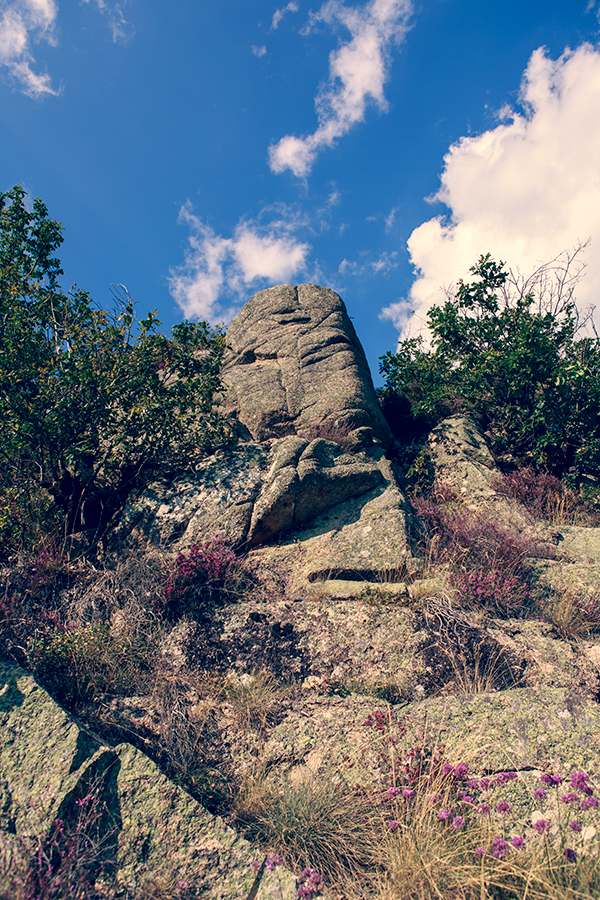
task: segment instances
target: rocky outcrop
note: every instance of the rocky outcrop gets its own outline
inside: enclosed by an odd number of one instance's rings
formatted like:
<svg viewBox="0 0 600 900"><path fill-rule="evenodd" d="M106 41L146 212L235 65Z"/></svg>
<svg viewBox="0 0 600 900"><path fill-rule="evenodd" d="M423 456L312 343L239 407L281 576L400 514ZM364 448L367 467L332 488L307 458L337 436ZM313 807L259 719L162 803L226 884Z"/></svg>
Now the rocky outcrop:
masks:
<svg viewBox="0 0 600 900"><path fill-rule="evenodd" d="M257 876L250 865L258 857L249 844L166 778L149 758L127 743L112 748L81 726L51 699L29 674L9 663L0 662L0 842L3 852L10 843L14 854L28 846L32 855L48 834L57 818L67 820L74 804L90 793L103 812L102 832L99 836L99 862L117 885L133 894L147 882L158 879L173 891L172 896L181 895L174 887L178 881L187 883L186 896L218 900L247 900ZM295 896L295 878L280 867L274 872L263 872L255 900L292 900Z"/></svg>
<svg viewBox="0 0 600 900"><path fill-rule="evenodd" d="M392 439L377 400L365 356L340 296L316 285L281 286L260 292L250 299L227 331L229 350L222 374L228 387L223 406L241 440L199 461L191 471L168 483L155 483L127 507L113 538L113 547L132 535L165 549L180 550L220 534L239 549L267 548L261 562L279 566L283 554L287 590L293 593L324 590L324 584L337 579L337 591L352 593L352 585L344 590L338 582L358 579L394 581L403 584L413 572L411 537L413 528L410 511L401 492L394 468L384 454Z"/></svg>
<svg viewBox="0 0 600 900"><path fill-rule="evenodd" d="M561 640L562 631L549 622L506 617L516 610L478 602L462 607L444 558L437 567L416 552L423 532L403 493L401 472L385 452L392 440L378 405L362 349L339 296L315 285L282 286L255 294L229 328L223 405L240 440L192 463L177 478L153 484L128 507L112 537L112 550L121 554L128 538L166 559L221 534L243 554L249 577L242 592L174 624L162 620L156 667L169 689L136 696L102 695L102 714L109 727L143 747L160 746L171 721L160 709L173 703L194 752L232 784L257 771L280 786L312 778L339 785L351 767L351 783L377 786L389 779L389 747L395 746L398 760L413 747L445 745L450 762L466 761L479 772L505 769L600 772L600 640ZM131 744L108 745L57 706L31 676L7 663L0 667L0 839L6 846L25 838L39 841L75 799L93 785L107 811L105 868L125 891L151 877L193 880L193 898L254 900L293 900L296 881L281 867L256 879L248 866L256 856L249 844L164 777L151 760ZM471 523L478 514L551 545L554 552L526 561L538 594L566 591L594 592L600 579L600 529L534 522L526 509L498 491L499 472L478 426L467 417L452 416L430 432L421 458L425 479L446 490L448 505ZM124 607L107 603L90 611L114 630L123 625ZM149 589L143 602L161 604Z"/></svg>
<svg viewBox="0 0 600 900"><path fill-rule="evenodd" d="M391 434L379 407L365 355L341 298L333 291L311 284L295 286L282 285L259 292L248 301L228 328L227 341L230 349L224 363L223 376L228 388L224 403L225 410L245 426L253 439L259 441L292 434L326 438L341 433L353 435L358 447L375 439L387 446L392 442Z"/></svg>

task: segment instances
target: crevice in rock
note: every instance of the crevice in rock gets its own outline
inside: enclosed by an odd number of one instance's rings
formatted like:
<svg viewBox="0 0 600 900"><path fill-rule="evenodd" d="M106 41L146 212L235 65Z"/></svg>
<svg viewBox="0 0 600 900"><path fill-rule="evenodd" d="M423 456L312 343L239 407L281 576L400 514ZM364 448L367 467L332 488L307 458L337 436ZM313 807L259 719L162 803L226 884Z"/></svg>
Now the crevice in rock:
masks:
<svg viewBox="0 0 600 900"><path fill-rule="evenodd" d="M408 583L414 580L415 575L410 573L406 565L388 569L329 568L316 571L309 574L308 579L309 583L325 582L333 580L361 582L362 581L372 584Z"/></svg>

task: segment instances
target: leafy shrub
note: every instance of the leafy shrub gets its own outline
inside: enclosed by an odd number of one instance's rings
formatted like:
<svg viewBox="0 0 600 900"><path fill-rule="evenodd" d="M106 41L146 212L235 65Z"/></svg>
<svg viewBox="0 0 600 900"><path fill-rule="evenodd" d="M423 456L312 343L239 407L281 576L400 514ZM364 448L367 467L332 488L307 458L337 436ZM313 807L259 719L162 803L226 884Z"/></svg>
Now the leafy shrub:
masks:
<svg viewBox="0 0 600 900"><path fill-rule="evenodd" d="M185 453L197 452L224 438L225 428L215 409L215 395L221 391L220 365L225 346L224 334L203 323L182 322L173 327L170 339L158 331L160 323L152 312L141 321L135 334L133 302L125 290L118 295L115 313L96 308L86 292L75 288L66 294L59 284L60 261L53 255L62 242L62 226L49 218L46 206L35 198L32 213L25 208L25 191L19 186L0 196L0 418L4 424L0 458L1 513L4 535L16 544L25 537L22 511L41 488L60 514L63 536L85 530L103 530L122 506L131 490L156 468Z"/></svg>
<svg viewBox="0 0 600 900"><path fill-rule="evenodd" d="M409 441L453 412L466 411L475 417L488 436L493 454L515 464L515 460L560 475L568 472L575 480L585 473L600 473L600 339L576 337L580 324L573 296L578 273L572 271L576 254L542 268L529 280L516 279L487 254L470 270L476 278L472 283L459 283L456 293L442 306L433 306L429 312L430 349L421 337L401 341L395 354L389 352L381 358L381 371L387 381L379 393L397 436Z"/></svg>
<svg viewBox="0 0 600 900"><path fill-rule="evenodd" d="M175 619L184 614L192 616L202 615L203 610L216 603L221 603L238 596L243 578L243 573L240 560L222 536L218 536L204 545L193 544L187 553L179 553L164 583L164 611L168 619Z"/></svg>
<svg viewBox="0 0 600 900"><path fill-rule="evenodd" d="M28 657L33 670L48 686L58 701L69 703L95 700L99 695L107 693L126 695L148 692L152 688L151 665L154 653L149 639L144 636L127 634L123 632L113 636L107 623L99 623L91 625L75 627L70 630L63 626L55 629L48 629L40 636L31 638L28 647Z"/></svg>

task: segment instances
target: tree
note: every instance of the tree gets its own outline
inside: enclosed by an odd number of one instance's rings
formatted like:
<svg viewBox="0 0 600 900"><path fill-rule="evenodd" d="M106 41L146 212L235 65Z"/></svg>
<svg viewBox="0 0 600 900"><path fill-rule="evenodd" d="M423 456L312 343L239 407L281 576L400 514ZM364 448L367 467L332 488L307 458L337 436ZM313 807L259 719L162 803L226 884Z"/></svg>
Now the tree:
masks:
<svg viewBox="0 0 600 900"><path fill-rule="evenodd" d="M532 279L516 278L487 254L470 271L476 277L471 283L461 283L442 306L435 306L429 311L430 347L419 337L400 342L397 353L381 357L381 371L387 381L381 392L384 403L403 412L403 422L397 422L395 427L430 427L450 412L467 411L475 417L487 432L493 453L524 463L531 463L560 475L568 473L575 478L584 472L600 472L600 342L598 337L579 337L581 324L573 294L581 270L577 265L577 252L538 270Z"/></svg>
<svg viewBox="0 0 600 900"><path fill-rule="evenodd" d="M25 208L23 187L17 186L0 196L0 416L2 423L1 465L5 492L16 483L36 484L47 492L60 513L66 535L93 528L102 532L134 487L158 466L190 453L201 451L224 438L225 428L215 409L215 400L222 387L219 371L226 341L222 331L201 323L183 322L173 327L170 338L160 332L156 313L149 313L135 329L133 304L127 293L121 295L113 313L95 307L86 291L75 288L65 294L58 280L63 273L55 252L62 242L62 225L50 219L45 204L35 198L32 213Z"/></svg>

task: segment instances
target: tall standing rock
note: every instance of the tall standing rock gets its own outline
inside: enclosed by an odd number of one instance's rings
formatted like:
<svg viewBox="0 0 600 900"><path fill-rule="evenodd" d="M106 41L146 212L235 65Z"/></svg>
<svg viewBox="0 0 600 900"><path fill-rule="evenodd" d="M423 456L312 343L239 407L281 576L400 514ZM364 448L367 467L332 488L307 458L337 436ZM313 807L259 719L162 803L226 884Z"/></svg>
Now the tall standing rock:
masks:
<svg viewBox="0 0 600 900"><path fill-rule="evenodd" d="M227 339L230 349L224 363L223 376L228 388L225 400L226 411L238 418L256 441L311 431L313 436L327 436L337 429L371 429L371 433L359 432L361 440L372 436L388 447L392 438L379 406L364 352L342 300L334 291L316 285L307 284L297 286L281 285L256 293L245 305L228 328Z"/></svg>

